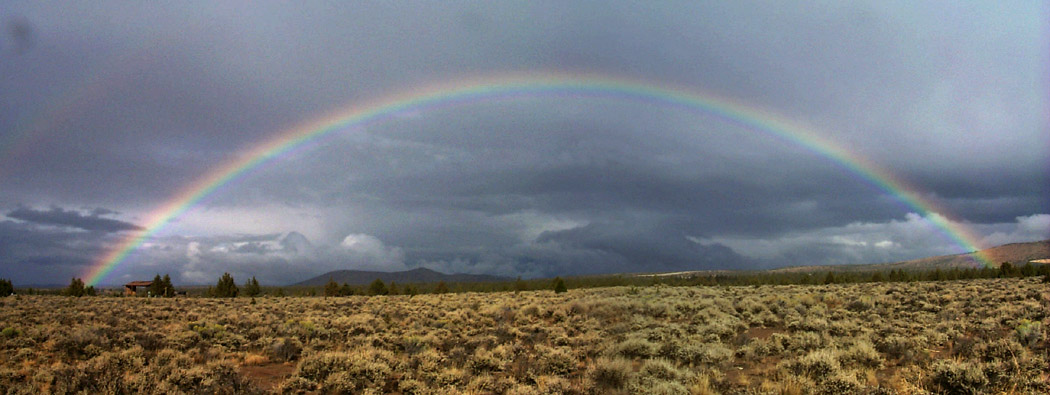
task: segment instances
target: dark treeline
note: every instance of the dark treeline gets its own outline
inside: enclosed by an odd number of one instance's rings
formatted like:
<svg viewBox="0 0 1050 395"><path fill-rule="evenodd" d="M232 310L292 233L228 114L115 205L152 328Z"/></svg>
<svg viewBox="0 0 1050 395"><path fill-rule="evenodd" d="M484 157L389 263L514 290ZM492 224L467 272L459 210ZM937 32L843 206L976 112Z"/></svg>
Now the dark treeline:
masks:
<svg viewBox="0 0 1050 395"><path fill-rule="evenodd" d="M316 296L335 297L358 295L407 295L476 292L511 292L549 290L560 292L570 289L622 286L727 286L847 284L873 282L953 281L958 280L1043 276L1043 281L1050 284L1050 264L1035 265L1031 263L1019 266L1004 261L999 268L956 268L915 271L900 270L857 272L834 271L816 272L723 272L715 274L699 273L676 275L606 275L543 279L515 280L495 282L398 284L394 282L387 284L378 279L367 285L339 284L331 280L324 287L308 286L291 286L285 287L261 286L253 276L243 287L246 292L240 292L232 277L226 272L215 287L190 287L178 293L194 297ZM84 287L83 282L75 278L65 289L15 289L9 280L0 279L0 296L14 294L29 294L83 296L95 296L95 287ZM159 289L152 294L170 296L175 292L166 274L161 281L154 283ZM122 296L121 292L97 292L105 296Z"/></svg>

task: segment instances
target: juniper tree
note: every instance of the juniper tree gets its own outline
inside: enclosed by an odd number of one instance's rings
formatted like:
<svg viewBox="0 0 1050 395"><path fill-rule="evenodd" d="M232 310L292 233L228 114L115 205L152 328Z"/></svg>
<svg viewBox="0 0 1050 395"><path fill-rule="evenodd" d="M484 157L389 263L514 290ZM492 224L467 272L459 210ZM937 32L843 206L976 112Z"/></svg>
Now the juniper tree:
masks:
<svg viewBox="0 0 1050 395"><path fill-rule="evenodd" d="M169 275L165 274L161 280L163 285L162 295L166 297L171 297L175 295L175 291L173 286Z"/></svg>
<svg viewBox="0 0 1050 395"><path fill-rule="evenodd" d="M553 282L553 288L556 294L557 293L563 293L567 291L567 288L565 283L564 280L559 277L556 277Z"/></svg>
<svg viewBox="0 0 1050 395"><path fill-rule="evenodd" d="M218 297L237 297L239 290L232 276L228 273L224 273L213 290L213 296Z"/></svg>
<svg viewBox="0 0 1050 395"><path fill-rule="evenodd" d="M369 295L386 295L388 292L387 287L381 279L378 278L372 282L369 287Z"/></svg>
<svg viewBox="0 0 1050 395"><path fill-rule="evenodd" d="M80 278L72 278L70 285L67 288L65 292L68 296L80 297L85 294L84 283Z"/></svg>
<svg viewBox="0 0 1050 395"><path fill-rule="evenodd" d="M162 279L160 275L156 274L149 287L148 288L149 295L155 297L164 296L164 284Z"/></svg>
<svg viewBox="0 0 1050 395"><path fill-rule="evenodd" d="M14 292L14 289L11 281L7 279L0 279L0 297L4 297L10 295Z"/></svg>
<svg viewBox="0 0 1050 395"><path fill-rule="evenodd" d="M340 287L338 283L334 281L334 279L330 277L329 281L326 284L324 288L324 297L335 296L339 296L340 292Z"/></svg>
<svg viewBox="0 0 1050 395"><path fill-rule="evenodd" d="M258 281L256 279L254 275L250 280L246 281L244 288L244 294L250 297L255 297L261 293L261 288Z"/></svg>

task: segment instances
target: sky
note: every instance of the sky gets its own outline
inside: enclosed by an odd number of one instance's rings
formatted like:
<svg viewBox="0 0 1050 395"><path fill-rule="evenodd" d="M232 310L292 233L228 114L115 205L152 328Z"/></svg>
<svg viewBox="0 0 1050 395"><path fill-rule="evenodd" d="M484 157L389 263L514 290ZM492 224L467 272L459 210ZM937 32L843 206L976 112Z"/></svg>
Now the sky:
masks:
<svg viewBox="0 0 1050 395"><path fill-rule="evenodd" d="M1050 6L1032 1L689 2L439 1L379 2L34 2L8 1L0 13L0 276L19 284L59 284L88 275L131 236L146 235L99 283L106 286L168 273L180 284L211 284L224 272L284 285L338 269L395 271L416 268L528 278L606 273L769 268L791 265L864 264L968 252L939 222L969 233L975 246L1050 239L1050 154ZM791 140L699 110L613 96L544 95L473 101L401 111L380 121L341 127L265 162L218 188L158 227L149 222L193 186L231 161L245 160L264 143L390 96L408 96L434 86L463 86L473 81L544 75L589 76L650 84L734 103L788 121L891 175L928 206L910 205L841 162Z"/></svg>

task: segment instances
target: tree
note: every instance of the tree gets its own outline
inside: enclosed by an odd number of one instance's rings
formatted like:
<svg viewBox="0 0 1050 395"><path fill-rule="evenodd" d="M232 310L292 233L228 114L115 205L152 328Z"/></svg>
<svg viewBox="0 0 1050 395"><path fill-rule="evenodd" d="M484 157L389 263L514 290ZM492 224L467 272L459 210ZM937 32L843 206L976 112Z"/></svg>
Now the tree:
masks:
<svg viewBox="0 0 1050 395"><path fill-rule="evenodd" d="M392 281L388 287L388 293L386 294L392 295L396 295L400 294L400 290L396 282Z"/></svg>
<svg viewBox="0 0 1050 395"><path fill-rule="evenodd" d="M877 282L875 283L883 282L884 278L882 272L876 272L872 275L871 280L873 282Z"/></svg>
<svg viewBox="0 0 1050 395"><path fill-rule="evenodd" d="M349 284L344 282L339 292L340 296L350 296L354 294L353 289Z"/></svg>
<svg viewBox="0 0 1050 395"><path fill-rule="evenodd" d="M173 286L169 275L165 274L162 279L163 287L162 295L166 297L171 297L175 296L175 291Z"/></svg>
<svg viewBox="0 0 1050 395"><path fill-rule="evenodd" d="M248 280L244 286L244 292L246 296L253 297L258 296L261 292L261 288L258 281L256 279L254 275L250 280Z"/></svg>
<svg viewBox="0 0 1050 395"><path fill-rule="evenodd" d="M378 278L372 282L369 286L369 295L387 295L388 291L385 284L381 279Z"/></svg>
<svg viewBox="0 0 1050 395"><path fill-rule="evenodd" d="M1017 274L1017 270L1014 265L1009 262L1002 262L999 268L999 273L998 277L1002 278L1009 277L1013 277Z"/></svg>
<svg viewBox="0 0 1050 395"><path fill-rule="evenodd" d="M14 289L11 281L7 279L0 279L0 297L5 297L10 295L14 293Z"/></svg>
<svg viewBox="0 0 1050 395"><path fill-rule="evenodd" d="M563 293L567 291L567 288L565 283L564 280L559 277L556 277L553 282L553 288L555 293Z"/></svg>
<svg viewBox="0 0 1050 395"><path fill-rule="evenodd" d="M96 290L94 286L87 286L84 291L86 296L96 296L97 294Z"/></svg>
<svg viewBox="0 0 1050 395"><path fill-rule="evenodd" d="M232 276L228 273L224 273L213 290L213 296L218 297L237 297L239 290Z"/></svg>
<svg viewBox="0 0 1050 395"><path fill-rule="evenodd" d="M156 274L149 287L148 288L148 292L149 296L154 297L159 297L164 295L164 284L162 279L160 275Z"/></svg>
<svg viewBox="0 0 1050 395"><path fill-rule="evenodd" d="M828 271L823 281L823 284L834 284L836 281L836 279L833 273L834 272Z"/></svg>
<svg viewBox="0 0 1050 395"><path fill-rule="evenodd" d="M334 281L334 279L330 277L329 281L326 284L324 288L324 297L335 296L340 296L340 287L338 283Z"/></svg>
<svg viewBox="0 0 1050 395"><path fill-rule="evenodd" d="M519 276L515 279L514 288L515 293L516 293L527 290L528 286L526 282Z"/></svg>
<svg viewBox="0 0 1050 395"><path fill-rule="evenodd" d="M434 290L435 295L436 294L441 294L448 293L449 289L447 285L444 281L440 281L436 286Z"/></svg>
<svg viewBox="0 0 1050 395"><path fill-rule="evenodd" d="M72 278L70 285L66 288L65 294L69 296L78 297L84 296L85 292L84 285L83 281L79 278Z"/></svg>

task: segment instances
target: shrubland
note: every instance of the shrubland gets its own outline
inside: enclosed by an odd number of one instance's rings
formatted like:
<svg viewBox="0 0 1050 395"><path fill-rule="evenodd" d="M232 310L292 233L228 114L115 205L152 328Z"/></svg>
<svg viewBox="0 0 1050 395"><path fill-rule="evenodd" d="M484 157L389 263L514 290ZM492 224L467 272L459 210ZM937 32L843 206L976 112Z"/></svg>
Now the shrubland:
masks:
<svg viewBox="0 0 1050 395"><path fill-rule="evenodd" d="M601 288L531 291L521 283L508 292L367 296L365 291L342 297L128 298L21 295L0 299L0 393L395 393L620 394L643 393L691 394L956 393L1049 393L1050 366L1047 342L1048 287L1039 277L1021 278L1008 277L954 281L740 286L618 286Z"/></svg>

